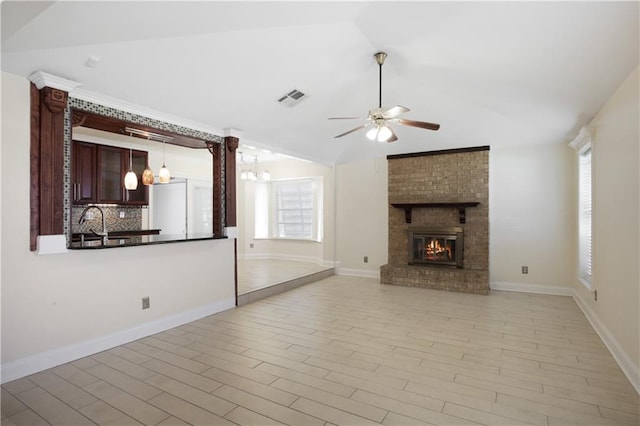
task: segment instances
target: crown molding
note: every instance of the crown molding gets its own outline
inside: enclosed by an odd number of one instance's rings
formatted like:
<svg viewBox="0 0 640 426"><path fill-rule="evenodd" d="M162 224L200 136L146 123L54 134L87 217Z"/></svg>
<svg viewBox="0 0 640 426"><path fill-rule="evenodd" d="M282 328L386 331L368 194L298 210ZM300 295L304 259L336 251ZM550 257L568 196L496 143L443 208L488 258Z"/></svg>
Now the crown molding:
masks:
<svg viewBox="0 0 640 426"><path fill-rule="evenodd" d="M83 84L57 76L41 71L36 71L27 78L36 85L39 90L45 87L49 87L60 90L70 93Z"/></svg>
<svg viewBox="0 0 640 426"><path fill-rule="evenodd" d="M84 89L77 89L71 95L71 97L81 100L97 104L153 119L196 130L217 135L223 134L223 131L219 128L195 121L189 120L183 117L164 112L136 104L116 98L104 95Z"/></svg>
<svg viewBox="0 0 640 426"><path fill-rule="evenodd" d="M246 133L237 129L230 128L226 128L224 129L223 130L223 136L226 137L231 136L239 139Z"/></svg>
<svg viewBox="0 0 640 426"><path fill-rule="evenodd" d="M593 137L592 133L593 133L590 129L585 126L583 126L580 130L578 134L569 144L572 148L576 150L580 154L586 151L591 145Z"/></svg>

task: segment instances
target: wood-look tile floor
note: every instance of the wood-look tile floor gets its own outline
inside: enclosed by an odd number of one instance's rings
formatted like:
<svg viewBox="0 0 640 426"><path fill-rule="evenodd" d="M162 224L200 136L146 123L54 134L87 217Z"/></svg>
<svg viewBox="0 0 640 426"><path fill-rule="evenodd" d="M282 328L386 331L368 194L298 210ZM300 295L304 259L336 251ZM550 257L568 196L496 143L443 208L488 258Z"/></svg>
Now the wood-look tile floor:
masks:
<svg viewBox="0 0 640 426"><path fill-rule="evenodd" d="M239 295L292 280L326 270L332 268L321 266L312 262L307 262L267 259L239 259L237 263L238 271L238 293Z"/></svg>
<svg viewBox="0 0 640 426"><path fill-rule="evenodd" d="M427 424L444 425L639 425L639 397L571 298L495 291L487 297L381 285L374 279L336 276L213 316L2 385L2 425L38 425L129 424L178 425L190 424L301 425Z"/></svg>

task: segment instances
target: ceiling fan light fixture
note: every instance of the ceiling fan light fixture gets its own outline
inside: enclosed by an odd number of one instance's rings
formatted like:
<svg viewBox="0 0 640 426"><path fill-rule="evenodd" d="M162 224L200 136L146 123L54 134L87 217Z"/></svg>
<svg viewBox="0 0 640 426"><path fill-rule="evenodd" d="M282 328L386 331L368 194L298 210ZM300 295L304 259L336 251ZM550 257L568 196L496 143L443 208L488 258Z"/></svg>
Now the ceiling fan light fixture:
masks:
<svg viewBox="0 0 640 426"><path fill-rule="evenodd" d="M377 126L372 128L366 133L366 137L370 140L373 141L377 139L379 129Z"/></svg>
<svg viewBox="0 0 640 426"><path fill-rule="evenodd" d="M392 131L386 125L382 125L381 127L380 125L377 135L377 141L380 142L386 142L390 139L392 135Z"/></svg>

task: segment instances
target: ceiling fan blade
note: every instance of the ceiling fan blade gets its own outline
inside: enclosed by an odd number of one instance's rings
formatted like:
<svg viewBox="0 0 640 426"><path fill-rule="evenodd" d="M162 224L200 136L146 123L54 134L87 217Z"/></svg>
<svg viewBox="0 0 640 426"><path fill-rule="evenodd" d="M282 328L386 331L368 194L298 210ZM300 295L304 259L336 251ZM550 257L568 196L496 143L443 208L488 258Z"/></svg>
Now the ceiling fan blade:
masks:
<svg viewBox="0 0 640 426"><path fill-rule="evenodd" d="M402 125L416 127L431 130L438 130L441 126L438 124L426 122L418 121L403 119L395 119L394 122Z"/></svg>
<svg viewBox="0 0 640 426"><path fill-rule="evenodd" d="M397 105L387 109L387 110L382 112L383 117L386 118L394 118L400 115L409 111L409 109L405 107L398 105Z"/></svg>
<svg viewBox="0 0 640 426"><path fill-rule="evenodd" d="M329 120L333 120L350 119L363 119L363 117L330 117Z"/></svg>
<svg viewBox="0 0 640 426"><path fill-rule="evenodd" d="M398 140L398 138L397 136L391 127L387 126L387 127L391 132L391 136L385 141L388 143L394 142Z"/></svg>
<svg viewBox="0 0 640 426"><path fill-rule="evenodd" d="M363 125L357 127L341 134L334 136L334 138L338 138L349 134L359 130L367 126L367 124L363 124Z"/></svg>

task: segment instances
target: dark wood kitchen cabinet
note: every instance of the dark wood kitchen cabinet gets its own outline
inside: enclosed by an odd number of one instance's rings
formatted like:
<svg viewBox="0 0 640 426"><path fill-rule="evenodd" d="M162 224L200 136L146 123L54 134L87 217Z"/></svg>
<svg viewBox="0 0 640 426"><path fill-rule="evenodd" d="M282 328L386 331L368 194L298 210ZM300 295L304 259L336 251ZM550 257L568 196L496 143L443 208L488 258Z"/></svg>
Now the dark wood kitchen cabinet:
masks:
<svg viewBox="0 0 640 426"><path fill-rule="evenodd" d="M97 202L96 169L97 147L93 144L78 142L74 141L72 147L72 178L71 196L74 204L85 204Z"/></svg>
<svg viewBox="0 0 640 426"><path fill-rule="evenodd" d="M74 204L86 204L91 203L129 205L148 205L148 188L142 184L142 174L147 164L148 153L144 151L132 150L132 167L138 178L138 186L136 190L126 190L124 186L124 176L129 170L129 149L80 142L74 141L72 151L72 180L73 184L72 193Z"/></svg>

